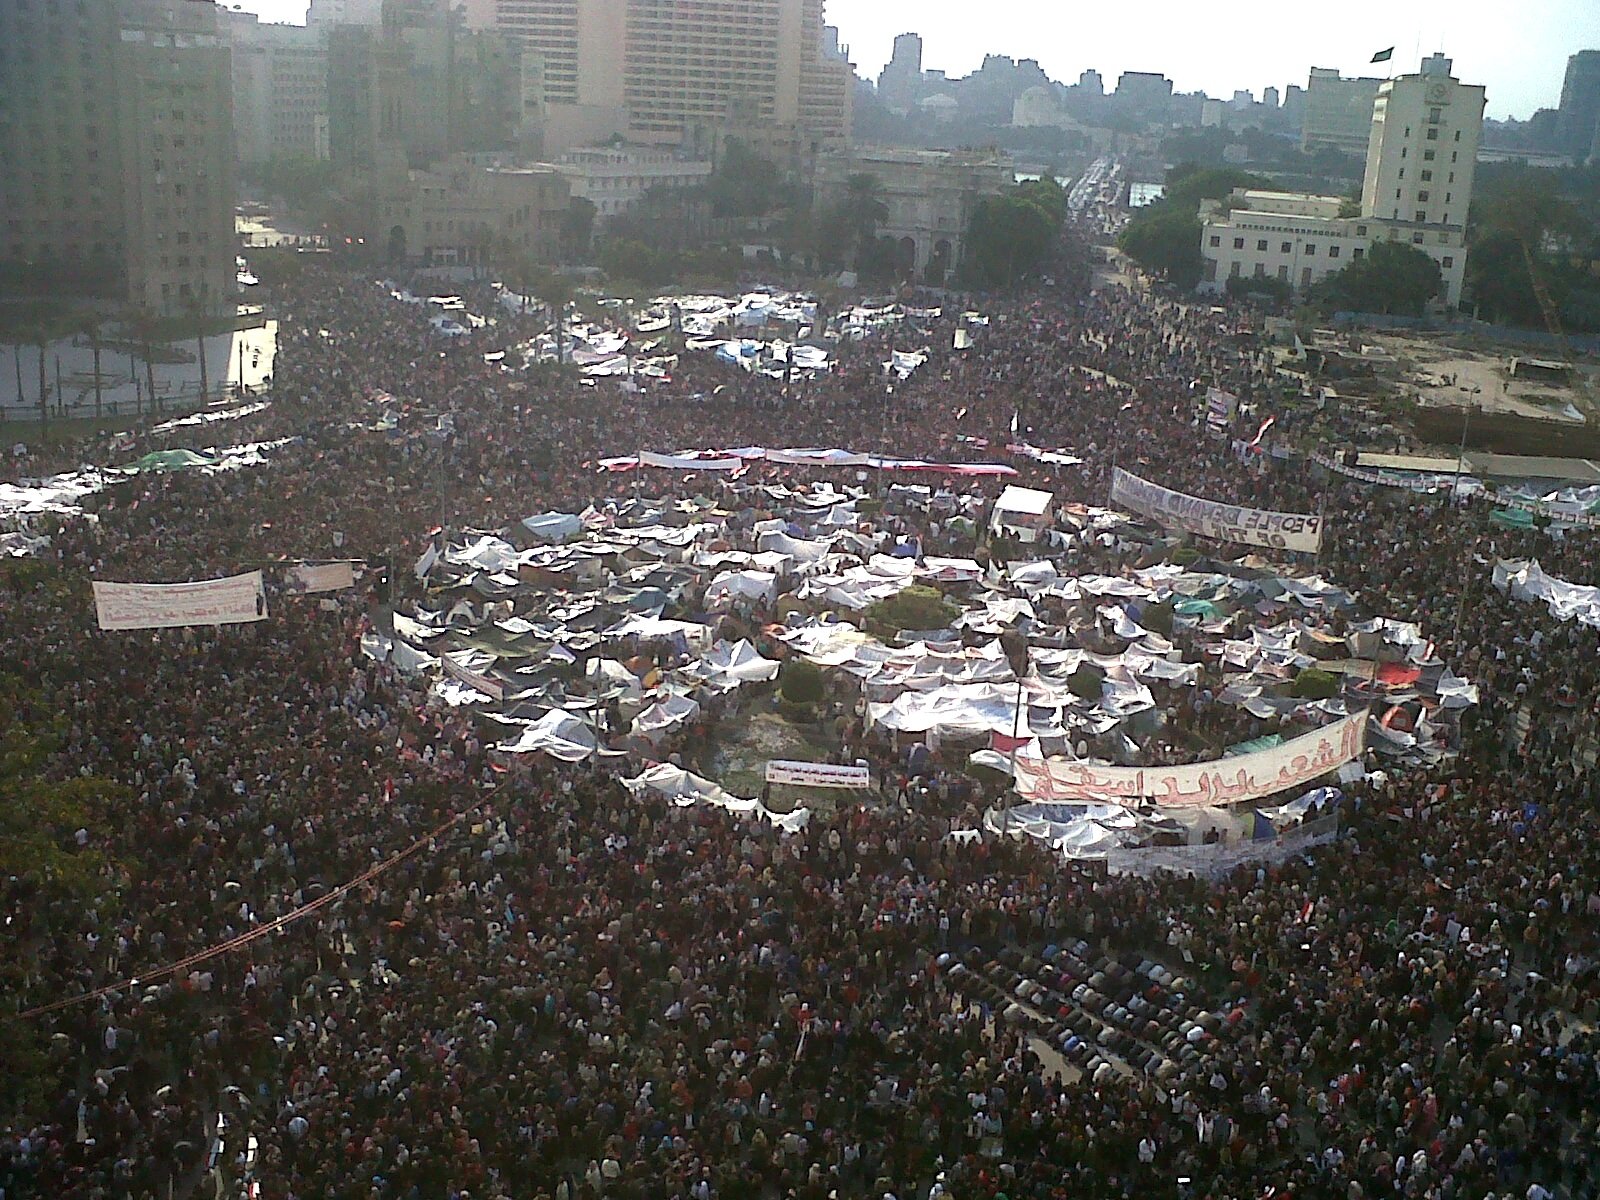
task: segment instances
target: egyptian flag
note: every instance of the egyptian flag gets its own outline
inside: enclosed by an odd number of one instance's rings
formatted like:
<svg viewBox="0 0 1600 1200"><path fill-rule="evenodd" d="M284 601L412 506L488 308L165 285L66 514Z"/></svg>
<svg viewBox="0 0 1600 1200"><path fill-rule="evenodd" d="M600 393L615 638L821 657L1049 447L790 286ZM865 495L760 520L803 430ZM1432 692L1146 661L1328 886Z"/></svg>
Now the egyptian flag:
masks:
<svg viewBox="0 0 1600 1200"><path fill-rule="evenodd" d="M1370 61L1373 64L1391 61L1395 47L1391 46L1374 54Z"/></svg>
<svg viewBox="0 0 1600 1200"><path fill-rule="evenodd" d="M1259 450L1263 439L1266 433L1275 423L1275 416L1269 416L1261 425L1253 440L1249 444L1249 448L1253 450Z"/></svg>
<svg viewBox="0 0 1600 1200"><path fill-rule="evenodd" d="M991 731L991 749L1007 754L1025 747L1032 739L1031 735L1013 737L1009 735L993 731Z"/></svg>

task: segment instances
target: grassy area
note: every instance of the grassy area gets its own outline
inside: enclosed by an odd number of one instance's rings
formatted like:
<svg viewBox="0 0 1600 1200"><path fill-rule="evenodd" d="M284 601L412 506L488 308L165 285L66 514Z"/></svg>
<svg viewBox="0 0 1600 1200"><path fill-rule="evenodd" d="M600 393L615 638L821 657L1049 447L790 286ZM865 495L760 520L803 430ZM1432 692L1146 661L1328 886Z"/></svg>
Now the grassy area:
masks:
<svg viewBox="0 0 1600 1200"><path fill-rule="evenodd" d="M149 415L139 416L124 413L117 416L108 416L98 419L92 417L52 418L42 429L38 421L0 420L0 446L9 446L19 442L31 445L57 445L71 443L99 433L115 433L138 429L153 418Z"/></svg>

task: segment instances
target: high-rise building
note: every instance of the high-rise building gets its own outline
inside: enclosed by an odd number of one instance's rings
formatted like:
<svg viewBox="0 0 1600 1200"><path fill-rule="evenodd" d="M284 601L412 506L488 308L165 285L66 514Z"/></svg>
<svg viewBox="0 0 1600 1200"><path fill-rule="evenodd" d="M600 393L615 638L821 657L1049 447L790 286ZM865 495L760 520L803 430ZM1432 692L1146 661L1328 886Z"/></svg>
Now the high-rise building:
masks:
<svg viewBox="0 0 1600 1200"><path fill-rule="evenodd" d="M1584 50L1569 56L1556 123L1557 148L1581 162L1587 155L1600 123L1600 50Z"/></svg>
<svg viewBox="0 0 1600 1200"><path fill-rule="evenodd" d="M1465 224L1470 205L1485 104L1485 88L1462 83L1451 76L1451 60L1436 54L1423 61L1419 72L1380 82L1370 122L1362 201L1358 213L1350 213L1342 198L1236 190L1225 212L1213 202L1204 216L1201 251L1207 265L1203 288L1220 291L1230 279L1274 279L1302 291L1364 256L1379 242L1407 243L1436 261L1441 273L1440 301L1452 308L1460 303L1466 263Z"/></svg>
<svg viewBox="0 0 1600 1200"><path fill-rule="evenodd" d="M1173 92L1173 83L1158 73L1128 71L1120 75L1112 98L1133 116L1148 121L1164 121L1168 114Z"/></svg>
<svg viewBox="0 0 1600 1200"><path fill-rule="evenodd" d="M1087 69L1081 73L1077 86L1082 93L1098 97L1104 95L1104 85L1102 75L1095 69Z"/></svg>
<svg viewBox="0 0 1600 1200"><path fill-rule="evenodd" d="M328 65L325 31L320 27L261 23L256 15L237 10L225 12L225 29L231 44L234 120L238 162L251 167L275 159L325 159L329 156L327 116Z"/></svg>
<svg viewBox="0 0 1600 1200"><path fill-rule="evenodd" d="M1280 92L1276 87L1268 86L1263 90L1261 103L1264 107L1274 110L1278 109L1280 105Z"/></svg>
<svg viewBox="0 0 1600 1200"><path fill-rule="evenodd" d="M334 25L328 32L328 141L333 162L360 170L403 162L419 169L451 154L521 148L527 105L522 48L502 33L468 31L431 0L386 0L382 26Z"/></svg>
<svg viewBox="0 0 1600 1200"><path fill-rule="evenodd" d="M789 126L823 139L846 139L850 131L853 72L846 58L830 53L823 18L823 0L497 0L497 27L543 57L545 79L546 139L551 151L619 132L636 141L679 144L703 126Z"/></svg>
<svg viewBox="0 0 1600 1200"><path fill-rule="evenodd" d="M306 21L309 27L340 25L379 25L382 18L383 0L310 0Z"/></svg>
<svg viewBox="0 0 1600 1200"><path fill-rule="evenodd" d="M1305 153L1326 147L1357 155L1366 153L1373 113L1373 104L1382 80L1375 78L1344 78L1336 69L1311 68L1305 96L1302 124L1301 148Z"/></svg>
<svg viewBox="0 0 1600 1200"><path fill-rule="evenodd" d="M894 39L892 57L880 73L877 85L880 100L891 109L907 109L919 99L922 81L923 42L920 34L910 32L899 35Z"/></svg>
<svg viewBox="0 0 1600 1200"><path fill-rule="evenodd" d="M211 0L104 0L87 6L0 4L0 261L5 283L115 296L152 309L174 313L194 304L217 308L232 301L236 292L233 217L234 144L229 49Z"/></svg>
<svg viewBox="0 0 1600 1200"><path fill-rule="evenodd" d="M1283 120L1290 129L1300 127L1303 123L1306 105L1306 90L1297 85L1291 84L1285 87L1283 101Z"/></svg>

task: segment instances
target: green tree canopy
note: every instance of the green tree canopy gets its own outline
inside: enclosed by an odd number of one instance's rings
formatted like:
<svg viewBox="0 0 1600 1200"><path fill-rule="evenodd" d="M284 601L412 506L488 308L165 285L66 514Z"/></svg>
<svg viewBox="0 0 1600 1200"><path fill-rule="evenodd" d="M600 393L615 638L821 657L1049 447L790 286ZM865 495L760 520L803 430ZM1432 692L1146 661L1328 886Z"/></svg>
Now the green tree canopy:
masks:
<svg viewBox="0 0 1600 1200"><path fill-rule="evenodd" d="M1187 290L1199 284L1204 268L1200 247L1202 229L1197 212L1203 200L1226 201L1234 189L1267 187L1267 180L1235 168L1202 168L1192 162L1181 163L1168 170L1163 197L1136 213L1119 238L1119 247L1145 269L1165 275L1174 286Z"/></svg>
<svg viewBox="0 0 1600 1200"><path fill-rule="evenodd" d="M1048 195L1043 196L1045 204L1036 201L1039 191L1026 195L1020 189L1007 194L984 198L976 208L967 235L964 268L967 279L976 286L986 288L1007 286L1037 269L1047 259L1060 227L1060 220L1052 216Z"/></svg>
<svg viewBox="0 0 1600 1200"><path fill-rule="evenodd" d="M1440 292L1442 276L1438 264L1424 252L1407 243L1386 241L1374 243L1364 258L1352 262L1340 271L1329 276L1313 289L1312 300L1327 311L1342 310L1388 314L1419 315L1430 300Z"/></svg>

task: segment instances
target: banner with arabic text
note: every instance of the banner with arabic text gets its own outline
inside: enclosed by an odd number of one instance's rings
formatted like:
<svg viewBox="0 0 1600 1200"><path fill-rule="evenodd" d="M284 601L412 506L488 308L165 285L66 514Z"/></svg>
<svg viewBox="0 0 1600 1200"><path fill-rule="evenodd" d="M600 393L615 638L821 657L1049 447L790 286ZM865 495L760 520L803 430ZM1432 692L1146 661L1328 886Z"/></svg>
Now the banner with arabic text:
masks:
<svg viewBox="0 0 1600 1200"><path fill-rule="evenodd" d="M246 623L267 619L261 570L232 577L172 584L135 584L94 581L92 585L99 627L103 630L129 630Z"/></svg>
<svg viewBox="0 0 1600 1200"><path fill-rule="evenodd" d="M1192 765L1138 768L1063 759L1019 758L1016 765L1016 792L1026 800L1043 803L1068 801L1118 803L1133 806L1146 801L1169 807L1202 807L1249 802L1307 786L1361 755L1365 748L1367 717L1365 711L1267 750Z"/></svg>

